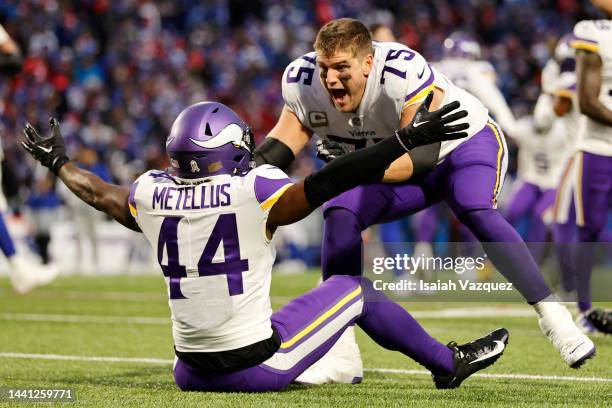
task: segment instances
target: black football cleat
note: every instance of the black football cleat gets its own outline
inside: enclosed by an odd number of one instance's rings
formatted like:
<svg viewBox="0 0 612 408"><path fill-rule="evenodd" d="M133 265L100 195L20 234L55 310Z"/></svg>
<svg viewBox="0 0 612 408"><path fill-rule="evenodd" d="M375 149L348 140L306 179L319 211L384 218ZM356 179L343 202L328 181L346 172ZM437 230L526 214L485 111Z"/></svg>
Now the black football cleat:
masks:
<svg viewBox="0 0 612 408"><path fill-rule="evenodd" d="M594 309L587 313L585 317L592 326L600 333L612 335L612 312L601 309Z"/></svg>
<svg viewBox="0 0 612 408"><path fill-rule="evenodd" d="M431 374L437 389L444 389L457 388L468 377L474 373L483 369L493 364L503 353L508 342L509 336L508 330L504 328L499 328L483 337L462 345L457 345L454 341L446 345L454 351L454 359L455 367L454 372L445 376Z"/></svg>

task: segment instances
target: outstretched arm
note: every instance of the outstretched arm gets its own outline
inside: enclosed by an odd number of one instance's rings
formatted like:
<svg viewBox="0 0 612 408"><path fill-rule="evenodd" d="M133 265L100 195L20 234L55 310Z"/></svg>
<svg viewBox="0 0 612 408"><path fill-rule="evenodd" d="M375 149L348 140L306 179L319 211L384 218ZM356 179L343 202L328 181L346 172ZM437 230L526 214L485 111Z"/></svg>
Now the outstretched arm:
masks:
<svg viewBox="0 0 612 408"><path fill-rule="evenodd" d="M94 208L107 214L124 226L134 231L140 232L141 231L130 212L128 202L130 192L127 188L106 182L93 173L78 167L71 162L67 162L59 171L58 176L67 187L77 196L83 201Z"/></svg>
<svg viewBox="0 0 612 408"><path fill-rule="evenodd" d="M600 56L596 53L584 50L577 50L578 94L579 106L581 113L596 121L608 126L612 126L612 110L608 109L599 99L599 95L601 91L602 79L602 61Z"/></svg>
<svg viewBox="0 0 612 408"><path fill-rule="evenodd" d="M12 75L20 71L22 66L22 58L18 47L1 25L0 26L0 73Z"/></svg>
<svg viewBox="0 0 612 408"><path fill-rule="evenodd" d="M130 190L126 188L106 182L93 173L78 167L66 157L63 139L60 133L58 120L51 118L50 123L52 131L52 136L44 139L30 124L26 124L23 132L25 137L21 144L35 159L55 173L74 194L89 205L107 214L124 226L139 233L141 231L130 212L128 202Z"/></svg>
<svg viewBox="0 0 612 408"><path fill-rule="evenodd" d="M285 171L293 161L295 157L309 142L312 132L300 122L297 116L286 106L284 106L279 119L277 123L267 136L261 145L257 147L254 152L254 159L257 165L270 164Z"/></svg>
<svg viewBox="0 0 612 408"><path fill-rule="evenodd" d="M460 102L453 102L434 112L428 112L434 93L430 93L410 125L401 129L373 146L350 153L335 159L321 170L310 175L303 181L288 188L270 210L267 222L269 236L279 226L295 222L307 216L315 208L332 198L361 184L381 181L389 164L413 148L438 142L466 137L464 130L468 128L468 123L449 124L468 115L465 110L457 111Z"/></svg>

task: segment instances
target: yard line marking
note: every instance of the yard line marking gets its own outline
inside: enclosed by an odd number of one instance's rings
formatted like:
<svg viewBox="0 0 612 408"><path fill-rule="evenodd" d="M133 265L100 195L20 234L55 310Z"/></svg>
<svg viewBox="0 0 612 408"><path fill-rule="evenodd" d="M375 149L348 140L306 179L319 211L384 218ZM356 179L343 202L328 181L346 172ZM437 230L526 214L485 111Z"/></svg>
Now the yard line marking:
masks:
<svg viewBox="0 0 612 408"><path fill-rule="evenodd" d="M83 361L100 362L123 363L135 363L158 364L173 364L173 360L154 358L133 358L104 356L87 356L69 355L47 354L17 353L7 352L0 352L0 358L31 359L56 360Z"/></svg>
<svg viewBox="0 0 612 408"><path fill-rule="evenodd" d="M535 311L531 308L521 307L483 307L481 308L456 308L448 309L415 311L409 312L416 318L471 318L494 317L535 317L536 315Z"/></svg>
<svg viewBox="0 0 612 408"><path fill-rule="evenodd" d="M155 325L168 325L172 322L169 317L134 316L85 315L30 313L0 313L0 320L11 321L24 321L70 323L109 324L132 324ZM514 308L492 307L490 308L462 308L433 310L415 311L410 313L416 318L425 318L438 319L461 318L500 317L534 317L535 313L532 309L522 308Z"/></svg>
<svg viewBox="0 0 612 408"><path fill-rule="evenodd" d="M174 361L172 359L116 357L108 356L87 356L67 355L0 352L0 358L27 359L59 360L72 361L108 362L113 363L133 363L172 365ZM595 382L612 383L612 378L592 377L560 376L520 374L495 374L477 373L472 376L483 378L502 379L535 380L538 381L558 381L581 382ZM406 369L372 368L365 368L364 371L371 372L394 374L415 375L432 375L429 371L424 370Z"/></svg>
<svg viewBox="0 0 612 408"><path fill-rule="evenodd" d="M70 323L114 324L133 324L156 325L168 325L171 323L170 318L135 316L133 317L123 316L85 315L46 314L3 313L2 313L0 313L0 320L21 321L53 322Z"/></svg>
<svg viewBox="0 0 612 408"><path fill-rule="evenodd" d="M98 301L116 301L139 302L163 302L167 301L167 296L163 290L152 292L129 292L107 291L80 291L78 290L60 291L44 288L38 290L32 294L33 297L45 299L66 299L75 300Z"/></svg>
<svg viewBox="0 0 612 408"><path fill-rule="evenodd" d="M612 382L612 378L590 377L562 376L519 374L499 374L478 373L471 375L475 377L501 379L521 379L545 381L551 380L556 381L590 382ZM419 375L431 375L430 371L422 370L390 369L382 368L371 368L373 369L364 368L365 373L366 372L388 373L393 374Z"/></svg>

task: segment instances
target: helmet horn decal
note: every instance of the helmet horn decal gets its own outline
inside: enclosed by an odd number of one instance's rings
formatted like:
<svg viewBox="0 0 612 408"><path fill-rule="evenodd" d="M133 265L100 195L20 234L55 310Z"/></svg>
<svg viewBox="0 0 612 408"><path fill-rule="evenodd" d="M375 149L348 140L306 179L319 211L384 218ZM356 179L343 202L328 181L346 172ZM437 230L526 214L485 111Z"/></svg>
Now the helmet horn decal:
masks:
<svg viewBox="0 0 612 408"><path fill-rule="evenodd" d="M203 148L212 149L220 147L228 143L234 143L232 144L240 145L243 135L243 129L239 125L235 124L230 124L224 128L217 136L210 140L206 141L201 141L190 138L190 141L198 146Z"/></svg>

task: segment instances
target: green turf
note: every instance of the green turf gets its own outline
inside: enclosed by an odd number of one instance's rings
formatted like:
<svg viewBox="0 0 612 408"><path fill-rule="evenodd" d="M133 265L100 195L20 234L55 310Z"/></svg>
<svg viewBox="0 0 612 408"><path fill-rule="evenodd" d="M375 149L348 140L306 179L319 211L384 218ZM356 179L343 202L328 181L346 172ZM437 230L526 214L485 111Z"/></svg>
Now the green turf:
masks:
<svg viewBox="0 0 612 408"><path fill-rule="evenodd" d="M328 385L320 387L292 386L285 392L258 394L181 393L174 385L170 366L166 364L120 363L20 359L0 357L0 387L70 387L75 389L79 406L122 406L126 407L157 406L333 406L337 407L390 406L489 406L512 405L517 407L538 405L609 406L612 399L612 382L575 382L552 380L469 378L458 390L440 391L435 389L430 378L425 375L389 374L368 371L361 385ZM172 359L172 346L169 319L166 324L137 324L84 321L71 323L61 322L10 320L6 314L54 314L69 315L167 318L169 314L163 279L151 276L121 276L117 277L74 277L62 278L48 287L39 289L26 296L17 296L11 291L6 278L0 281L0 352ZM540 334L535 318L498 317L500 318L419 319L430 333L444 342L452 340L465 341L503 325L511 331L510 344L504 356L485 373L574 376L612 378L612 338L595 338L599 355L579 371L568 369L545 338ZM382 350L361 332L357 332L365 368L423 369L401 354ZM274 276L272 293L275 309L292 297L310 289L317 283L317 273L301 275ZM410 310L427 310L458 307L487 307L490 303L443 303L417 302L404 304ZM3 406L17 406L5 402ZM38 404L47 408L51 404Z"/></svg>

